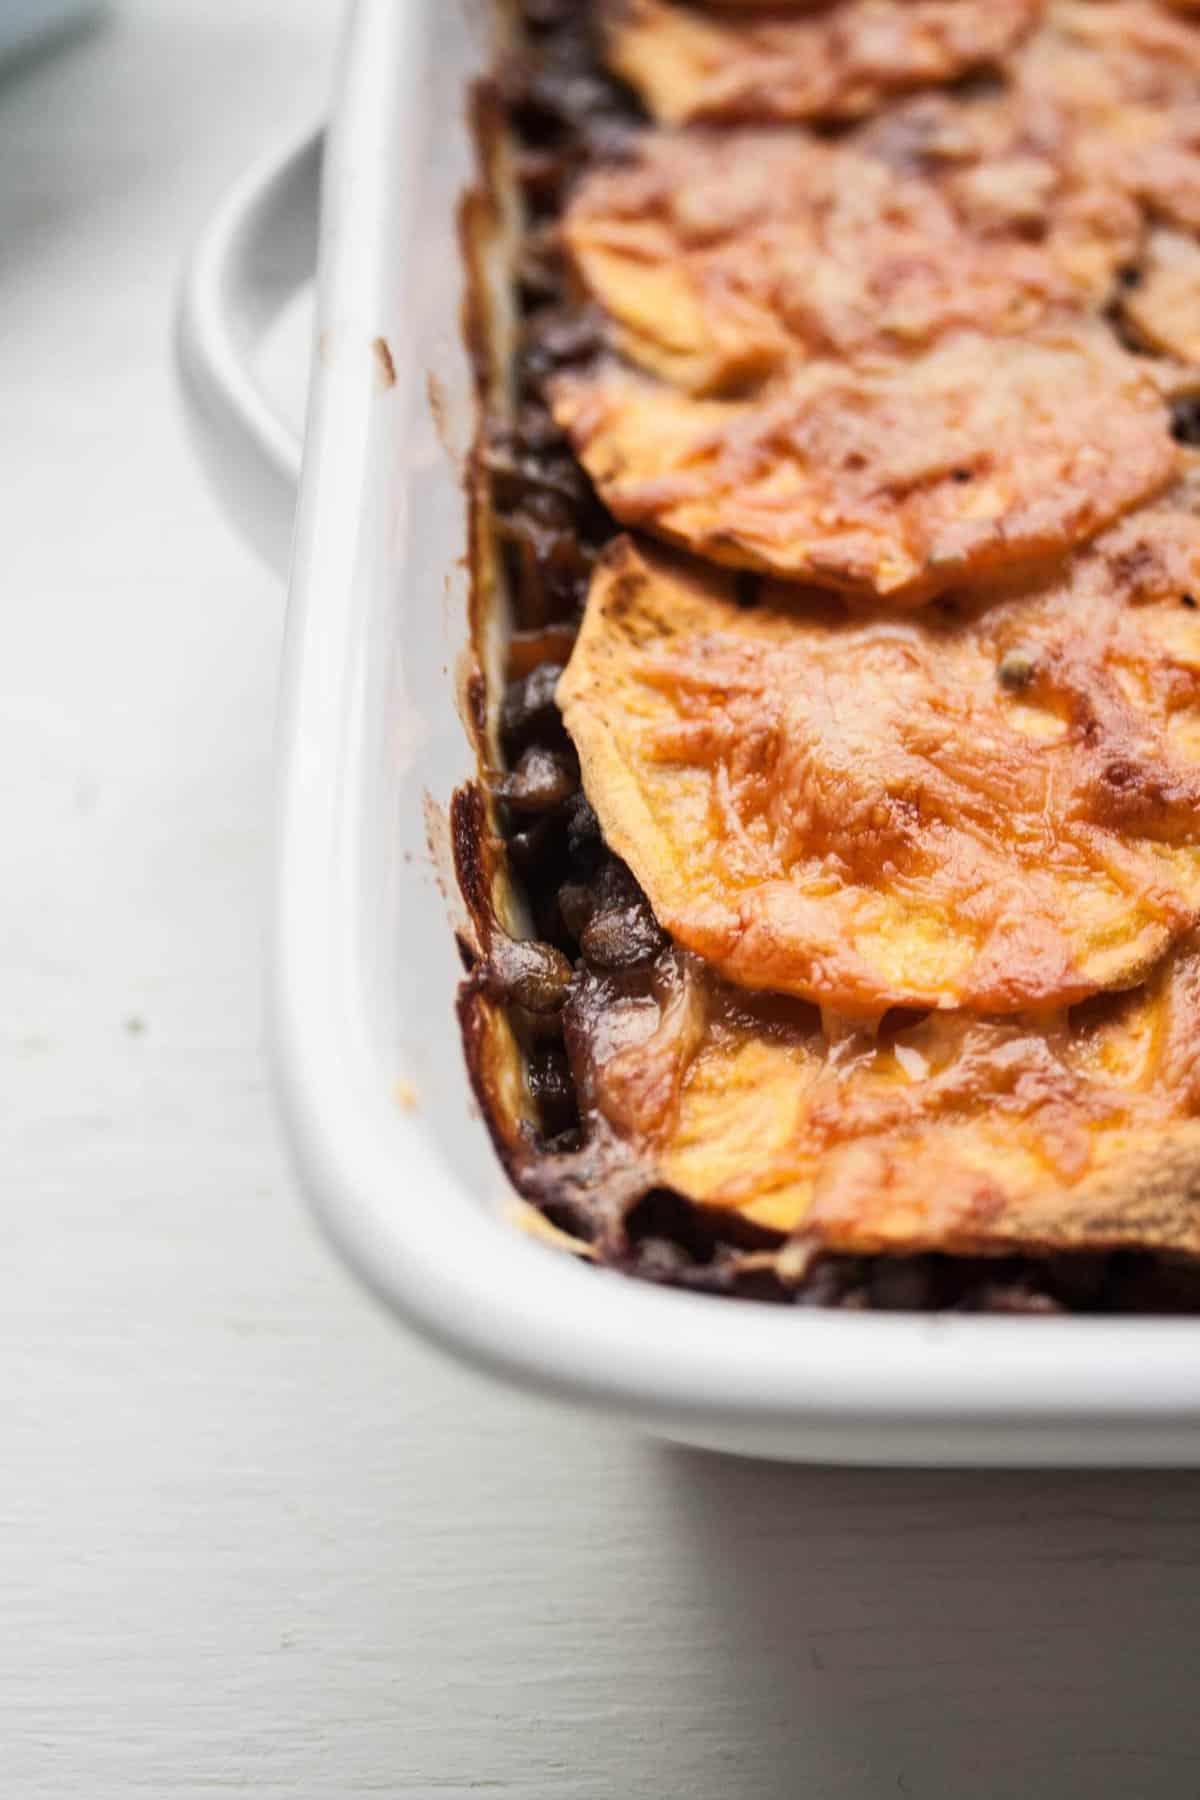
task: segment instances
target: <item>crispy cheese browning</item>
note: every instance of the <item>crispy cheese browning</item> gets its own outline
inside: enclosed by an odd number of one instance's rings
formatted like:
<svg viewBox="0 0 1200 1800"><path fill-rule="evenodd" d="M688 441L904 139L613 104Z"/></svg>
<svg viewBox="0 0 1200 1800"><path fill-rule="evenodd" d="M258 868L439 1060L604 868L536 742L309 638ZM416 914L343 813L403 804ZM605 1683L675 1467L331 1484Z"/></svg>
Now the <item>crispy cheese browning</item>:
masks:
<svg viewBox="0 0 1200 1800"><path fill-rule="evenodd" d="M1158 226L1150 233L1136 283L1123 297L1122 318L1147 348L1172 357L1181 362L1200 367L1200 246L1194 238L1166 226Z"/></svg>
<svg viewBox="0 0 1200 1800"><path fill-rule="evenodd" d="M948 337L922 357L850 364L820 360L801 366L751 400L699 400L605 362L560 375L550 387L554 414L616 519L673 541L712 561L912 606L943 592L1067 552L1168 482L1177 464L1162 393L1146 362L1124 352L1101 325L1064 324L1039 336L991 338L969 330Z"/></svg>
<svg viewBox="0 0 1200 1800"><path fill-rule="evenodd" d="M872 136L832 143L786 130L706 130L643 133L624 162L588 174L567 209L561 233L581 288L613 324L615 345L629 361L697 394L735 392L760 383L794 360L915 352L964 327L1006 335L1029 331L1054 312L1100 309L1138 248L1142 225L1138 206L1114 184L1086 178L1038 145L1025 143L1009 118L982 130L981 109L947 97L934 106L914 105Z"/></svg>
<svg viewBox="0 0 1200 1800"><path fill-rule="evenodd" d="M1200 4L1195 0L589 0L586 19L538 6L530 40L552 46L521 102L530 133L519 166L530 197L508 468L521 555L550 571L519 620L537 667L512 670L492 791L516 866L534 869L529 911L541 943L485 942L475 987L508 1005L528 1061L530 1107L511 1163L524 1190L607 1258L652 1275L661 1221L714 1287L733 1264L799 1282L815 1257L1047 1257L1140 1250L1200 1262L1200 458L1183 446L1200 442ZM551 975L531 998L524 963Z"/></svg>
<svg viewBox="0 0 1200 1800"><path fill-rule="evenodd" d="M1070 1004L1102 988L1129 986L1144 975L1200 909L1200 614L1180 600L1200 583L1200 523L1186 513L1147 513L1082 557L1069 576L1014 598L896 621L885 613L849 613L835 601L766 587L754 607L739 607L731 579L620 539L606 553L558 699L608 844L628 862L670 935L740 986L806 997L836 1011L877 1016L896 1005L1002 1012ZM1140 569L1144 597L1129 605L1123 589Z"/></svg>
<svg viewBox="0 0 1200 1800"><path fill-rule="evenodd" d="M1135 197L1153 216L1196 228L1200 223L1200 34L1194 21L1178 16L1187 9L1138 0L1052 0L1040 26L1015 53L1007 73L1008 93L1005 102L1024 122L1025 132L1055 146L1057 156L1094 180Z"/></svg>
<svg viewBox="0 0 1200 1800"><path fill-rule="evenodd" d="M997 64L1031 26L1041 9L1039 0L851 0L784 9L782 17L753 17L757 9L744 5L727 12L676 4L671 0L599 0L605 52L610 68L635 89L654 118L668 125L700 120L841 120L861 116L887 97L924 85L953 80L976 69Z"/></svg>
<svg viewBox="0 0 1200 1800"><path fill-rule="evenodd" d="M1200 1255L1200 1087L1195 1050L1200 1039L1200 963L1191 944L1163 963L1149 985L1042 1023L940 1013L871 1035L849 1031L831 1040L814 1011L793 1003L749 999L725 988L692 959L669 952L638 986L593 976L575 992L568 1022L569 1043L594 1131L614 1133L649 1182L664 1182L701 1206L714 1206L825 1249L861 1253L939 1251L966 1254L1142 1247Z"/></svg>
<svg viewBox="0 0 1200 1800"><path fill-rule="evenodd" d="M1028 104L1040 106L1048 129L1072 128L1090 133L1090 150L1114 164L1129 151L1137 152L1171 132L1200 97L1200 45L1194 23L1177 15L1187 9L1161 5L1158 0L1050 0L1038 28L1015 49L1005 70L1006 78Z"/></svg>

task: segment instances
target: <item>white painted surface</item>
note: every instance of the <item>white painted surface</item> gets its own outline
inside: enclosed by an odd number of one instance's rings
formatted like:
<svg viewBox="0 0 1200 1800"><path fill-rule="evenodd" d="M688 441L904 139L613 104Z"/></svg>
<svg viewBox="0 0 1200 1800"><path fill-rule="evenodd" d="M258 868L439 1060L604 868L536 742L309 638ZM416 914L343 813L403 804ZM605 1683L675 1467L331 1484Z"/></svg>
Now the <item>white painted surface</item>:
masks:
<svg viewBox="0 0 1200 1800"><path fill-rule="evenodd" d="M297 1206L279 1153L259 1060L259 968L279 593L227 535L196 479L179 427L166 358L168 304L180 250L240 164L320 102L335 17L330 0L128 1L112 25L0 93L0 338L3 654L0 658L0 1167L0 1363L6 1450L0 1488L0 1793L15 1800L408 1795L455 1800L488 1790L520 1800L959 1800L1191 1797L1200 1787L1200 1476L883 1474L755 1468L625 1438L487 1389L399 1337L335 1267Z"/></svg>

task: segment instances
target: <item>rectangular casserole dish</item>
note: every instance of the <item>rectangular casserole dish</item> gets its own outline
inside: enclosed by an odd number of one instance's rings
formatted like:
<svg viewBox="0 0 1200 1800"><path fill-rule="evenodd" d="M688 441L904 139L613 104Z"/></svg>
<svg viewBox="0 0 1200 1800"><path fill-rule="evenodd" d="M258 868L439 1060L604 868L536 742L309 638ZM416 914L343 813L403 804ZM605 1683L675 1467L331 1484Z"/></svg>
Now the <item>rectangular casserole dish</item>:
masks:
<svg viewBox="0 0 1200 1800"><path fill-rule="evenodd" d="M471 637L462 470L474 426L470 365L458 331L463 271L455 231L456 199L473 174L464 96L487 51L475 8L358 0L348 34L325 170L317 344L294 553L281 711L278 877L272 972L272 1041L283 1110L301 1178L331 1238L372 1289L412 1325L483 1369L679 1439L749 1455L900 1464L1176 1464L1200 1462L1200 1384L1196 1323L1184 1320L822 1314L712 1301L590 1269L523 1233L467 1079L452 1006L460 968L447 908L461 925L445 826L451 793L476 771L462 716Z"/></svg>

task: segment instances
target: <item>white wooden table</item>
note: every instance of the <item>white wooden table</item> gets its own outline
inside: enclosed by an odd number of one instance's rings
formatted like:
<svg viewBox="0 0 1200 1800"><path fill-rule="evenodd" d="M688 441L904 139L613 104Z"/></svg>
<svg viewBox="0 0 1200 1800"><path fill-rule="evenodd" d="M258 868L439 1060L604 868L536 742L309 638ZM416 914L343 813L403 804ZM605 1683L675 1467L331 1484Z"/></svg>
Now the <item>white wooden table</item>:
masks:
<svg viewBox="0 0 1200 1800"><path fill-rule="evenodd" d="M333 0L126 0L108 26L0 91L0 478L4 625L0 677L0 1105L3 1183L0 1319L5 1460L0 1495L0 1793L4 1800L399 1795L557 1800L960 1800L1190 1797L1200 1791L1200 1476L943 1476L755 1468L632 1440L484 1387L400 1336L333 1264L298 1206L278 1145L259 1053L260 961L280 592L229 537L200 485L183 440L168 367L168 308L181 251L224 184L254 152L320 106L335 24Z"/></svg>

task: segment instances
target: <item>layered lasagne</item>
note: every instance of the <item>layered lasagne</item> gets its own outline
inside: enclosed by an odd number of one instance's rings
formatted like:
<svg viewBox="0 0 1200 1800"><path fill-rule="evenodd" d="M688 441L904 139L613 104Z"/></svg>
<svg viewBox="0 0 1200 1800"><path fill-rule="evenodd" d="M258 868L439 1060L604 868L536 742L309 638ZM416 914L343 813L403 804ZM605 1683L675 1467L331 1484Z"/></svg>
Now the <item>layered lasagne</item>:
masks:
<svg viewBox="0 0 1200 1800"><path fill-rule="evenodd" d="M795 1304L996 1310L1160 1310L1200 1307L1200 449L1200 7L1139 0L521 0L478 106L488 181L466 212L483 423L474 461L473 557L479 617L509 616L502 679L471 684L482 777L454 809L460 874L473 916L460 1009L475 1086L510 1174L542 1228L579 1254L649 1279Z"/></svg>

